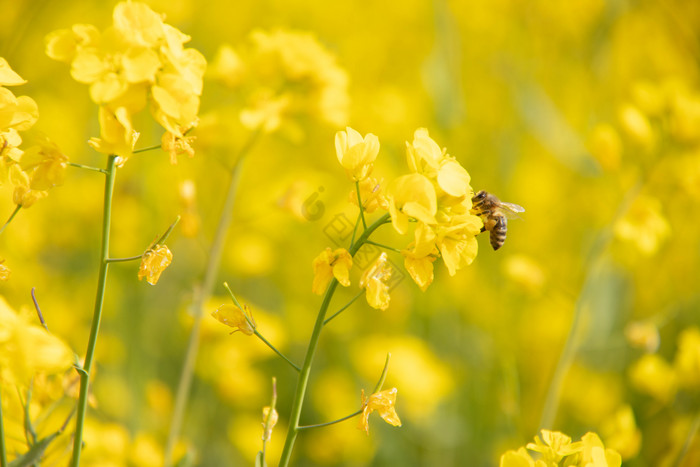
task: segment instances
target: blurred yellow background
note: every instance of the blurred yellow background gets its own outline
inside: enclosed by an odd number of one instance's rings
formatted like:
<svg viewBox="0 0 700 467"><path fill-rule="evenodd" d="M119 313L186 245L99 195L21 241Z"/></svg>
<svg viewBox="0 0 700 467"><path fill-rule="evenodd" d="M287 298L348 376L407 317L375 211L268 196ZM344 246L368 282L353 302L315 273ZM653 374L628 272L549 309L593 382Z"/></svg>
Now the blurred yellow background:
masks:
<svg viewBox="0 0 700 467"><path fill-rule="evenodd" d="M527 209L520 220L510 221L506 245L495 253L481 234L476 262L451 278L437 261L435 281L424 294L407 276L393 288L389 310L373 310L360 300L336 319L321 338L301 423L320 423L347 415L360 407L360 389L372 390L388 351L393 354L386 387L397 387L401 429L370 419L370 437L356 429L356 420L300 434L293 465L496 466L503 451L527 444L541 427L560 430L576 438L593 430L631 466L672 465L700 409L700 349L691 334L700 321L700 3L688 1L495 1L319 2L146 1L186 35L208 61L194 156L171 166L162 150L134 155L117 175L111 249L114 258L141 254L179 214L192 210L202 221L194 239L177 229L167 242L175 258L155 287L136 280L137 263L111 265L93 389L97 403L86 431L85 465L159 465L191 321L187 308L203 270L228 181L226 172L247 135L238 118L242 99L217 71L219 49L226 44L239 51L250 45L251 32L280 30L310 33L348 75L349 112L328 123L306 116L262 137L243 164L241 183L214 296L207 304L196 376L182 435L199 465L251 465L260 446L262 406L270 404L271 376L277 376L279 421L269 448L270 465L277 464L297 375L259 341L223 327L207 314L229 300L221 284L225 281L249 305L263 334L294 361L301 362L321 299L311 293L312 259L332 243L326 229L337 215L358 216L347 195L352 188L335 156L333 134L347 126L379 136L381 149L373 175L389 180L405 171L405 144L421 126L469 171L474 190L484 189ZM34 286L49 328L81 356L87 342L96 282L102 200L101 175L69 167L65 184L16 218L0 238L0 256L12 270L11 280L0 283L0 293L16 309L32 309L29 290ZM41 116L34 129L49 135L72 162L104 167L104 156L87 147L86 140L99 134L96 105L90 101L86 86L71 79L67 65L50 60L44 52L46 34L81 22L107 28L116 1L1 0L0 54L28 83L12 91L35 99ZM561 353L568 344L571 358L563 368L560 403L546 426L540 426ZM141 135L136 148L159 145L162 131L146 114L134 123ZM644 336L660 334L660 345L641 348L630 323L651 324ZM14 208L10 187L0 187L0 215L4 221ZM684 466L700 462L700 442L690 440ZM670 389L656 387L663 364L677 380ZM179 195L184 181L194 181L196 199L188 205ZM402 249L409 242L384 229L380 241ZM330 310L339 308L357 293L341 289ZM304 203L323 210L304 216ZM401 256L389 256L401 270Z"/></svg>

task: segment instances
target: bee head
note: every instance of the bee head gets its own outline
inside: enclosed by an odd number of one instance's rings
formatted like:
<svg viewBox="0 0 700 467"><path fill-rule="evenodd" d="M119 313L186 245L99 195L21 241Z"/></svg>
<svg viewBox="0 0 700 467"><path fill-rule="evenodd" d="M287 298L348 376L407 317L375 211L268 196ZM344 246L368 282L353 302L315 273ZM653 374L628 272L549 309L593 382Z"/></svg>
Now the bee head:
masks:
<svg viewBox="0 0 700 467"><path fill-rule="evenodd" d="M476 193L477 194L473 196L472 201L476 201L485 199L487 195L487 192L483 190L480 190L480 191Z"/></svg>

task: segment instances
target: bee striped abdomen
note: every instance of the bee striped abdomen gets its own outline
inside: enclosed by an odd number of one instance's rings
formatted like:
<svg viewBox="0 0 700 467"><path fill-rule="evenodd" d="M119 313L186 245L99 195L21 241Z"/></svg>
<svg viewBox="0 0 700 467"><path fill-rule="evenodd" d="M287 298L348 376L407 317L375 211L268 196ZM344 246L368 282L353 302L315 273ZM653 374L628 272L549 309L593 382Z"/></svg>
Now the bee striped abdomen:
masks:
<svg viewBox="0 0 700 467"><path fill-rule="evenodd" d="M496 222L492 229L490 229L490 243L494 251L499 249L504 243L506 238L507 228L507 219L503 216L495 216Z"/></svg>

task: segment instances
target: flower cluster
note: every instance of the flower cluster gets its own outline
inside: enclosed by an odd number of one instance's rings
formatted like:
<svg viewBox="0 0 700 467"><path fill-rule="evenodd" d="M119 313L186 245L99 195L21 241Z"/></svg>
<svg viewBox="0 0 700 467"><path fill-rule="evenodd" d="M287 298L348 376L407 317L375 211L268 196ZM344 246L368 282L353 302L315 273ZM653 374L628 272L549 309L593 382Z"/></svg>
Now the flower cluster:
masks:
<svg viewBox="0 0 700 467"><path fill-rule="evenodd" d="M119 156L122 165L132 153L139 134L133 129L132 116L150 104L150 110L156 120L167 132L163 139L164 146L169 152L173 163L179 153L193 154L187 132L196 125L206 61L202 54L192 48L183 48L191 38L165 22L162 16L154 12L144 3L128 1L117 4L113 14L113 25L101 33L94 25L76 24L70 29L55 31L46 38L46 53L53 59L71 64L71 74L76 81L90 85L90 96L100 107L99 118L101 130L100 138L91 138L90 143L98 152Z"/></svg>
<svg viewBox="0 0 700 467"><path fill-rule="evenodd" d="M347 91L348 79L346 72L337 65L335 59L317 40L312 34L294 31L276 30L271 31L255 30L250 35L248 44L236 50L230 46L222 46L213 65L213 76L229 87L240 90L244 98L243 109L240 114L240 121L249 129L261 128L268 132L274 131L293 118L307 115L336 126L344 124L347 118L349 103Z"/></svg>
<svg viewBox="0 0 700 467"><path fill-rule="evenodd" d="M39 138L37 144L24 151L18 148L23 140L18 132L30 129L38 119L38 109L34 100L27 96L16 97L6 86L14 86L26 83L18 74L13 71L5 59L0 57L0 184L9 180L14 187L13 198L14 203L25 208L30 207L38 200L44 198L51 187L62 184L68 158L60 152L57 146L45 138Z"/></svg>
<svg viewBox="0 0 700 467"><path fill-rule="evenodd" d="M337 158L350 180L354 181L356 188L349 197L357 205L362 204L362 215L381 209L389 212L394 229L401 234L408 233L409 222L415 222L414 239L402 252L406 269L419 287L425 291L434 279L433 262L441 256L451 276L474 260L478 246L476 239L483 225L481 218L471 212L473 191L470 184L470 176L455 158L439 147L424 128L416 129L413 141L406 144L409 173L392 180L384 194L380 181L370 176L380 147L379 139L371 133L363 136L351 127L336 133L335 142ZM319 295L323 292L334 274L342 285L349 286L348 270L352 267L352 257L342 248L332 254L329 248L313 261L315 273L313 291ZM391 276L391 268L386 264L387 258L385 252L365 271L359 285L366 289L367 301L373 308L386 309L389 304L388 280ZM342 251L347 257L341 268L336 270L335 265Z"/></svg>
<svg viewBox="0 0 700 467"><path fill-rule="evenodd" d="M580 441L572 443L570 437L560 432L542 430L542 439L535 437L535 443L528 443L526 449L521 447L516 451L511 450L502 455L500 461L500 467L519 467L523 466L542 467L557 467L561 465L587 467L619 467L621 463L620 455L612 449L606 449L598 436L594 433L590 432L584 435ZM527 450L539 453L542 457L535 462Z"/></svg>
<svg viewBox="0 0 700 467"><path fill-rule="evenodd" d="M418 286L424 291L433 281L433 262L440 255L450 274L454 275L458 269L471 263L476 256L478 246L475 236L479 234L483 223L479 217L471 213L473 191L470 185L470 174L429 136L428 130L422 128L415 131L413 142L407 144L407 156L410 173L397 178L388 186L387 195L392 222L396 231L402 234L407 233L409 218L417 222L413 241L403 252L405 267Z"/></svg>

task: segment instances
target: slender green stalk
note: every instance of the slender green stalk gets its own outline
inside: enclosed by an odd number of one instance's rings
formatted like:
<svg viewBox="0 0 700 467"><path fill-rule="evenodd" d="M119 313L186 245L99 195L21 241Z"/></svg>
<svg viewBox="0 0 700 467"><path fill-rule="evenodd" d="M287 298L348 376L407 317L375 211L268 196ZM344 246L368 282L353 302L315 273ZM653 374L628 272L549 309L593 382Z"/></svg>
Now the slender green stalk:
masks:
<svg viewBox="0 0 700 467"><path fill-rule="evenodd" d="M391 355L391 353L387 353L384 366L378 382L377 383L373 391L373 394L379 392L382 388L388 373L388 369L390 361Z"/></svg>
<svg viewBox="0 0 700 467"><path fill-rule="evenodd" d="M299 429L299 422L304 398L308 384L311 367L321 332L323 328L326 313L333 295L339 282L333 277L327 289L322 303L312 332L304 361L298 378L296 390L290 415L288 431L279 466L286 467L289 463L291 455ZM352 257L368 239L373 232L379 227L387 222L390 216L386 214L365 230L355 243L348 249Z"/></svg>
<svg viewBox="0 0 700 467"><path fill-rule="evenodd" d="M17 205L15 209L10 216L3 226L0 229L0 234L2 234L2 233L5 229L11 222L17 214L21 209L23 205Z"/></svg>
<svg viewBox="0 0 700 467"><path fill-rule="evenodd" d="M354 245L357 232L357 230L360 222L360 218L362 215L362 210L361 210L355 223L352 236L351 239L350 245Z"/></svg>
<svg viewBox="0 0 700 467"><path fill-rule="evenodd" d="M136 154L145 152L157 149L159 149L163 146L159 144L160 145L155 145L139 149L133 151L133 154Z"/></svg>
<svg viewBox="0 0 700 467"><path fill-rule="evenodd" d="M401 250L390 246L368 240L366 243L397 253L401 253Z"/></svg>
<svg viewBox="0 0 700 467"><path fill-rule="evenodd" d="M122 258L109 258L106 260L108 263L125 262L138 260L142 258L143 254L135 256Z"/></svg>
<svg viewBox="0 0 700 467"><path fill-rule="evenodd" d="M300 431L315 428L323 427L328 426L339 423L354 417L362 413L364 411L361 409L353 413L339 419L333 421L321 423L319 424L299 426L297 429Z"/></svg>
<svg viewBox="0 0 700 467"><path fill-rule="evenodd" d="M93 362L102 313L108 268L109 246L109 239L111 220L112 201L116 171L116 162L117 156L110 155L107 162L103 210L102 241L100 253L100 263L96 296L90 334L83 368L79 370L80 378L80 386L74 440L73 455L71 463L72 467L79 467L82 445L82 436L87 409L89 385L89 378Z"/></svg>
<svg viewBox="0 0 700 467"><path fill-rule="evenodd" d="M243 315L248 324L253 330L255 335L264 343L290 365L298 372L300 371L300 368L289 359L280 351L264 338L264 336L257 330L257 326L253 319L250 317L246 311L247 309L242 306L233 292L230 288L227 282L224 282L224 287L229 293L236 307L238 307L243 313Z"/></svg>
<svg viewBox="0 0 700 467"><path fill-rule="evenodd" d="M35 295L35 287L32 287L31 292L31 296L40 322L46 331L50 333L49 329L45 321L39 305Z"/></svg>
<svg viewBox="0 0 700 467"><path fill-rule="evenodd" d="M168 237L181 218L180 216L177 216L176 220L170 225L166 231L160 238L156 240L150 245L148 249L152 248L156 245L162 244ZM135 255L135 256L119 258L109 258L105 261L109 262L107 263L125 262L133 261L142 259L143 254Z"/></svg>
<svg viewBox="0 0 700 467"><path fill-rule="evenodd" d="M99 173L107 174L107 171L103 169L85 165L71 162L66 163L72 167L84 169L92 171L101 172Z"/></svg>
<svg viewBox="0 0 700 467"><path fill-rule="evenodd" d="M153 248L156 245L162 245L167 239L172 232L175 227L179 222L181 220L181 216L178 215L175 220L168 228L164 234L155 241L149 246L149 249Z"/></svg>
<svg viewBox="0 0 700 467"><path fill-rule="evenodd" d="M365 290L363 289L345 305L338 311L325 320L323 323L324 326L333 319L348 308L359 298L364 294L365 294Z"/></svg>
<svg viewBox="0 0 700 467"><path fill-rule="evenodd" d="M356 181L355 184L356 188L356 192L359 210L360 210L360 215L362 222L363 228L367 230L367 226L366 221L364 215L364 205L363 207L360 191L359 181Z"/></svg>
<svg viewBox="0 0 700 467"><path fill-rule="evenodd" d="M195 292L191 309L194 319L188 342L181 374L177 389L174 409L165 450L164 463L166 467L172 465L172 460L173 451L181 430L186 406L192 382L194 367L199 346L201 323L203 315L203 306L213 289L218 272L226 237L232 218L236 195L238 189L243 161L254 145L261 132L261 128L252 132L248 140L241 149L237 160L231 170L229 186L219 219L219 223L211 246L202 284Z"/></svg>
<svg viewBox="0 0 700 467"><path fill-rule="evenodd" d="M264 343L291 366L298 372L302 370L294 363L268 341L255 329L254 334Z"/></svg>
<svg viewBox="0 0 700 467"><path fill-rule="evenodd" d="M4 427L3 423L2 402L2 386L0 386L0 466L4 467L8 465L7 462L7 456L6 452Z"/></svg>

